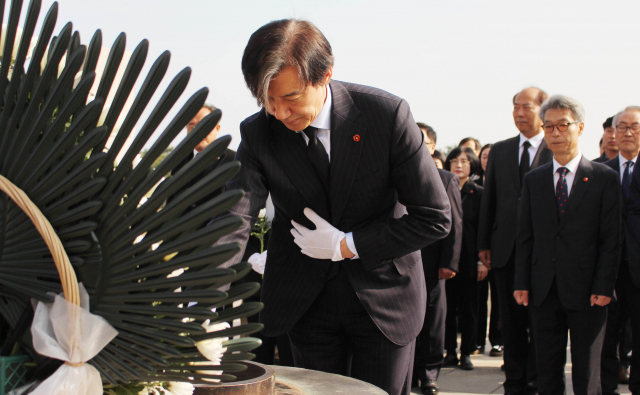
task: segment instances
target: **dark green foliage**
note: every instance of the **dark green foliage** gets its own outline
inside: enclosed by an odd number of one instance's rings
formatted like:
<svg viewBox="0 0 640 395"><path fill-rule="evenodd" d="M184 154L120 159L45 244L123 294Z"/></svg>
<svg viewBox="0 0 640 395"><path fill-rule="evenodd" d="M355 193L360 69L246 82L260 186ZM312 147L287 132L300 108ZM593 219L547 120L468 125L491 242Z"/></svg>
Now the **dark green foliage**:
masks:
<svg viewBox="0 0 640 395"><path fill-rule="evenodd" d="M96 76L96 65L103 37L97 30L88 47L82 45L79 33L69 23L52 39L58 6L55 2L47 14L27 71L23 66L40 8L40 0L31 0L15 61L2 61L0 68L0 174L21 188L40 209L57 231L79 278L90 294L92 313L103 316L119 331L119 335L91 362L112 385L134 381L203 381L207 374L195 373L191 362L204 360L194 347L195 343L218 335L206 333L200 324L207 319L214 323L255 315L263 306L255 302L233 308L231 304L258 291L258 284L244 284L224 292L217 289L242 277L251 269L247 262L225 268L225 262L240 251L237 245L210 246L242 223L239 218L229 217L201 230L202 221L224 213L240 199L243 191L229 190L186 214L185 209L222 186L239 172L240 163L222 165L186 192L178 193L185 184L215 162L230 142L229 136L218 139L192 161L156 187L218 123L222 113L218 110L209 115L175 148L168 146L203 105L209 91L202 89L191 96L148 150L142 150L187 86L191 69L184 69L173 79L144 122L140 119L166 73L171 54L164 52L153 64L139 91L132 92L146 59L149 44L145 39L135 48L121 80L115 80L127 44L124 32L114 41L104 72ZM0 193L0 344L6 347L10 329L29 319L29 299L51 301L50 292L61 292L60 280L47 247L27 216L4 193ZM234 380L233 372L243 369L233 361L253 358L249 351L260 345L259 340L247 337L226 342L229 350L224 359L222 381ZM1 59L10 59L22 2L15 0L10 5L6 43ZM218 334L230 337L255 333L263 327L257 323L223 330ZM19 341L40 367L50 365L48 361L32 352L28 329ZM130 146L124 146L136 123L141 127ZM91 87L96 79L100 80L95 98L87 103ZM167 277L178 268L186 270L179 277ZM116 394L127 394L125 387L112 387ZM106 98L115 91L113 102L105 109ZM48 44L49 48L45 69L40 68ZM133 104L125 111L125 102L134 94ZM114 161L121 149L124 154L119 164ZM119 118L123 122L118 131L113 130ZM177 196L167 205L168 196Z"/></svg>

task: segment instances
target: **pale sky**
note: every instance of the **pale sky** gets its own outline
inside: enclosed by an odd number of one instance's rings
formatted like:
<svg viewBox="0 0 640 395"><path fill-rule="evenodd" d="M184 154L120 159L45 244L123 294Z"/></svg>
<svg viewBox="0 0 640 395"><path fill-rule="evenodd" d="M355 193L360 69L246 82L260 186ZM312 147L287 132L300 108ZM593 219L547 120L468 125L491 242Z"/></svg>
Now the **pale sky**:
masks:
<svg viewBox="0 0 640 395"><path fill-rule="evenodd" d="M640 104L639 54L640 42L635 21L640 12L640 1L548 1L525 2L509 0L385 1L329 0L320 1L108 0L60 0L56 35L67 21L72 21L84 44L88 44L95 30L102 29L104 45L110 46L120 32L127 32L127 50L132 51L143 38L150 40L150 50L140 82L161 51L168 50L173 54L163 88L184 67L191 66L193 73L186 92L173 110L172 116L194 91L206 86L210 89L208 101L223 110L222 133L233 135L232 149L239 145L239 123L259 109L245 86L240 67L242 52L252 32L272 20L294 17L312 21L326 36L333 48L335 58L334 79L378 87L406 99L411 107L415 120L430 124L438 133L438 147L456 144L464 137L474 136L484 144L515 136L518 132L513 123L511 98L518 90L534 84L552 94L561 93L578 99L586 109L585 131L580 143L581 150L590 159L598 156L598 145L604 120L626 106ZM44 0L40 20L53 2Z"/></svg>

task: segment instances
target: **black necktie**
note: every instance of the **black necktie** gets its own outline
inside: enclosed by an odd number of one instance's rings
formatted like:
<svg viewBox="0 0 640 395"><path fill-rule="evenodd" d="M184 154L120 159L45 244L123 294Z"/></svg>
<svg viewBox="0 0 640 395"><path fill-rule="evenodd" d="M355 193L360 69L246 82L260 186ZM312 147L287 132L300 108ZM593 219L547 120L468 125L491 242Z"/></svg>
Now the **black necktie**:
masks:
<svg viewBox="0 0 640 395"><path fill-rule="evenodd" d="M523 147L524 148L520 160L519 168L520 178L520 184L522 187L524 175L530 170L530 161L529 148L531 144L528 140L524 142Z"/></svg>
<svg viewBox="0 0 640 395"><path fill-rule="evenodd" d="M561 167L556 170L559 174L559 178L556 187L556 195L558 212L558 219L560 220L565 210L567 204L568 198L568 191L566 179L566 175L569 170L565 167Z"/></svg>
<svg viewBox="0 0 640 395"><path fill-rule="evenodd" d="M623 197L625 202L627 201L629 194L630 190L631 178L632 172L631 167L635 165L633 161L627 161L626 164L622 179L622 183Z"/></svg>
<svg viewBox="0 0 640 395"><path fill-rule="evenodd" d="M320 178L328 196L329 193L329 186L330 180L329 176L330 164L327 152L321 142L317 138L317 128L310 126L303 130L303 131L309 139L307 150L308 155Z"/></svg>

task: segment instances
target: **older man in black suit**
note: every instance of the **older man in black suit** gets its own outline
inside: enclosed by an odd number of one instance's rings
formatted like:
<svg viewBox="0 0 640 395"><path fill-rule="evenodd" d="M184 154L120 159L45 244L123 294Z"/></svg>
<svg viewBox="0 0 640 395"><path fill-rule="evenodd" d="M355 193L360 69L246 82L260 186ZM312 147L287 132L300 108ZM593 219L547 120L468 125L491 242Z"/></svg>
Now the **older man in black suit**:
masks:
<svg viewBox="0 0 640 395"><path fill-rule="evenodd" d="M289 19L271 22L254 32L246 46L242 61L242 70L248 87L263 109L241 123L241 140L236 157L242 164L240 172L228 188L242 188L246 194L231 212L246 219L242 227L219 242L246 242L252 225L270 192L275 208L261 298L265 306L261 314L265 336L277 336L288 331L296 366L333 373L348 374L378 386L391 394L409 394L416 337L422 328L426 306L426 285L419 250L448 234L451 224L449 199L407 103L398 97L374 88L331 80L333 68L331 46L321 32L310 22Z"/></svg>
<svg viewBox="0 0 640 395"><path fill-rule="evenodd" d="M521 133L517 136L494 144L490 153L486 172L478 232L478 243L480 261L488 268L493 270L498 292L504 347L504 369L506 378L504 384L505 394L517 394L527 391L534 391L535 371L535 360L529 333L529 317L527 309L516 304L513 298L515 249L515 237L517 229L517 215L523 177L528 171L551 161L552 156L543 138L542 122L538 115L541 103L547 98L546 93L537 88L526 88L514 96L513 101L514 108L513 115L516 126Z"/></svg>
<svg viewBox="0 0 640 395"><path fill-rule="evenodd" d="M463 213L461 195L458 177L449 171L438 169L438 173L446 190L451 206L451 212L452 224L450 233L444 238L422 249L421 254L424 269L427 295L427 306L423 328L417 338L414 369L414 378L420 379L420 387L423 394L436 394L440 391L436 383L443 363L445 327L447 309L445 287L445 280L453 278L457 272L461 249L463 225L462 219ZM435 151L437 135L433 128L423 123L417 123L425 137L425 144L432 156Z"/></svg>
<svg viewBox="0 0 640 395"><path fill-rule="evenodd" d="M616 284L616 293L617 299L608 305L607 323L602 355L602 370L601 374L603 394L608 395L618 394L618 383L621 376L627 373L626 364L625 345L628 317L632 315L640 317L640 309L628 309L629 300L628 290L632 287L631 276L629 269L629 247L635 247L635 243L627 237L626 227L623 226L622 236L623 244L621 252L620 270ZM611 122L614 129L615 145L620 150L617 156L604 163L619 174L623 199L623 212L628 198L632 175L640 150L640 134L632 129L640 127L640 107L631 106L616 115ZM635 354L639 356L640 364L640 347ZM634 331L640 334L640 326ZM635 379L640 381L640 375L636 375ZM636 318L634 322L640 322Z"/></svg>
<svg viewBox="0 0 640 395"><path fill-rule="evenodd" d="M584 158L578 148L578 138L584 130L584 110L578 101L565 96L555 95L542 105L539 115L544 122L545 139L554 156L553 161L525 175L519 219L517 242L515 288L514 297L518 304L530 305L534 334L536 341L538 391L540 395L565 393L564 372L568 331L571 339L573 392L577 395L601 395L600 364L606 317L606 306L612 299L619 262L620 224L620 192L618 175L607 166Z"/></svg>

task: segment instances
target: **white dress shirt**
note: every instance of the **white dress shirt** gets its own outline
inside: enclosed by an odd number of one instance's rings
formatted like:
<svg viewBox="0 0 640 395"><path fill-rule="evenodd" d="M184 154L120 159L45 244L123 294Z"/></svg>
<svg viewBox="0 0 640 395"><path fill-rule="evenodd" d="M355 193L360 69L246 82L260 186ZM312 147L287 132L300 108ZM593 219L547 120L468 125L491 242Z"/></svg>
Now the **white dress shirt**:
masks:
<svg viewBox="0 0 640 395"><path fill-rule="evenodd" d="M520 138L518 160L519 165L524 148L524 142L529 141L531 145L528 149L529 153L529 158L530 162L529 165L531 166L535 157L539 147L544 137L544 133L541 132L537 135L529 139L528 139L520 132Z"/></svg>
<svg viewBox="0 0 640 395"><path fill-rule="evenodd" d="M627 165L628 160L625 158L619 153L619 171L621 182L624 175L624 172ZM629 170L631 175L633 171L634 167L637 162L638 156L637 156L631 160L633 163L630 168Z"/></svg>
<svg viewBox="0 0 640 395"><path fill-rule="evenodd" d="M330 129L332 98L330 85L328 83L326 86L327 95L323 106L320 112L311 123L310 126L318 128L317 134L317 138L327 152L328 157L330 162L331 156ZM353 238L352 232L350 232L345 235L347 245L350 251L356 255L352 259L357 259L359 258ZM303 138L307 145L310 139L301 131L297 131Z"/></svg>
<svg viewBox="0 0 640 395"><path fill-rule="evenodd" d="M576 172L582 157L581 151L578 151L578 154L568 163L564 166L560 165L554 158L553 160L554 182L553 186L555 191L556 186L560 176L557 171L560 167L564 167L568 169L568 171L565 176L565 178L567 185L567 193L570 197L570 195Z"/></svg>

